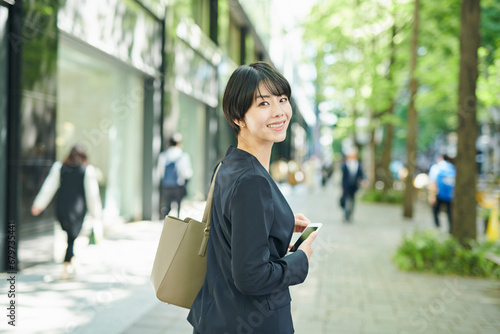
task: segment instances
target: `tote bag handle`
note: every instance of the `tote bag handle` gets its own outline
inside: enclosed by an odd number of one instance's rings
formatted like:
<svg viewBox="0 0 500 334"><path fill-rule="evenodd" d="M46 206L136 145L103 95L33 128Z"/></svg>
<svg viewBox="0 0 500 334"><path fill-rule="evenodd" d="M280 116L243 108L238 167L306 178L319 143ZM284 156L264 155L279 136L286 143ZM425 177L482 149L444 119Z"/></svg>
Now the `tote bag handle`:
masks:
<svg viewBox="0 0 500 334"><path fill-rule="evenodd" d="M199 252L199 256L205 256L208 244L208 240L210 229L210 224L213 199L214 189L216 177L222 162L220 162L214 174L212 182L210 188L205 208L203 216L202 221L206 226L204 230L204 237L203 237Z"/></svg>

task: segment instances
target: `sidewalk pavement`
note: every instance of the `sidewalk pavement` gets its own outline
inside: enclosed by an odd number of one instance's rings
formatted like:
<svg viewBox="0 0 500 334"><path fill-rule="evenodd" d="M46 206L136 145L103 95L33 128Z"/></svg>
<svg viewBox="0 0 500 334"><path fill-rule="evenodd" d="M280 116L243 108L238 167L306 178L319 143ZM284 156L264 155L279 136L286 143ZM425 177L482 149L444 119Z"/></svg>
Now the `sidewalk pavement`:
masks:
<svg viewBox="0 0 500 334"><path fill-rule="evenodd" d="M338 202L338 190L331 184L324 189L309 190L303 187L282 187L295 213L302 212L314 222L323 222L323 227L317 239L308 277L304 283L292 288L292 311L297 334L363 333L373 334L456 333L469 333L484 334L500 332L500 281L428 274L399 272L390 259L403 235L417 228L433 228L430 209L422 204L417 204L413 221L402 220L402 207L357 202L353 222L344 224ZM161 228L161 222L145 221L125 224L97 245L87 246L88 240L83 236L79 238L75 251L79 260L78 272L73 280L58 280L61 272L61 263L44 263L24 270L16 275L16 328L6 324L10 320L4 316L0 324L0 332L15 333L68 333L145 334L162 333L177 334L192 333L192 329L186 320L188 310L158 302L148 280ZM192 202L181 212L181 216L200 218L204 204ZM8 275L0 273L1 305L7 305Z"/></svg>

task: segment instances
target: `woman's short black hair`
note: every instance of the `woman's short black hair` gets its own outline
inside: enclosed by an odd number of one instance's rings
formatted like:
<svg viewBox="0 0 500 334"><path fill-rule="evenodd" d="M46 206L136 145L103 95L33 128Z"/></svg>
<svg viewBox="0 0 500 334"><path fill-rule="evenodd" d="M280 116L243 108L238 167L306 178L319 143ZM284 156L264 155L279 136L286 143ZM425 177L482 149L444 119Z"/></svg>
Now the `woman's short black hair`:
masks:
<svg viewBox="0 0 500 334"><path fill-rule="evenodd" d="M234 130L237 136L241 128L235 122L235 120L239 121L244 119L245 114L254 102L255 98L261 94L259 90L259 86L262 82L271 94L278 96L285 95L290 101L291 93L291 88L287 80L279 72L266 62L259 61L251 64L241 66L234 71L227 83L223 98L223 111L227 120Z"/></svg>

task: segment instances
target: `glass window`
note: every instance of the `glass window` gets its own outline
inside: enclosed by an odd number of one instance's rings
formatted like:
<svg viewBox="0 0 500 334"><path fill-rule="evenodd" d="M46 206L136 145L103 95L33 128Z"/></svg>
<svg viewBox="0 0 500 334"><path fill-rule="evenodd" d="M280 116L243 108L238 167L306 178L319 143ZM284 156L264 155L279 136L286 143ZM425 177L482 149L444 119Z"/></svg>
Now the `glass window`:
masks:
<svg viewBox="0 0 500 334"><path fill-rule="evenodd" d="M162 25L144 10L137 1L129 0L86 0L83 6L82 0L66 0L60 1L61 7L57 16L57 24L59 29L127 63L151 75L159 73L162 59L161 54L162 41L161 37Z"/></svg>
<svg viewBox="0 0 500 334"><path fill-rule="evenodd" d="M218 103L217 96L217 91L216 68L204 58L198 55L197 52L182 41L178 41L175 46L176 57L175 58L175 85L177 89L202 101L208 105L216 107Z"/></svg>
<svg viewBox="0 0 500 334"><path fill-rule="evenodd" d="M240 48L242 41L241 42L241 37L240 28L232 18L230 19L229 32L228 30L229 35L228 42L229 48L229 55L232 60L237 63L240 64Z"/></svg>
<svg viewBox="0 0 500 334"><path fill-rule="evenodd" d="M121 216L128 220L140 219L142 212L142 156L143 134L143 108L144 90L142 76L130 68L104 56L90 53L62 37L59 45L58 66L57 129L56 145L57 160L63 160L74 143L79 142L87 148L90 163L98 169L103 201L105 220Z"/></svg>
<svg viewBox="0 0 500 334"><path fill-rule="evenodd" d="M182 146L184 151L189 154L193 168L193 178L188 182L187 196L194 199L201 200L205 198L204 188L205 182L204 176L205 156L206 148L205 143L206 109L206 105L195 99L185 94L179 93L179 107L181 114L179 119L178 130L183 136ZM207 168L213 168L211 166Z"/></svg>
<svg viewBox="0 0 500 334"><path fill-rule="evenodd" d="M210 16L210 12L209 7L210 5L208 0L193 0L193 15L195 23L208 35L210 27L209 28L210 23L209 20Z"/></svg>

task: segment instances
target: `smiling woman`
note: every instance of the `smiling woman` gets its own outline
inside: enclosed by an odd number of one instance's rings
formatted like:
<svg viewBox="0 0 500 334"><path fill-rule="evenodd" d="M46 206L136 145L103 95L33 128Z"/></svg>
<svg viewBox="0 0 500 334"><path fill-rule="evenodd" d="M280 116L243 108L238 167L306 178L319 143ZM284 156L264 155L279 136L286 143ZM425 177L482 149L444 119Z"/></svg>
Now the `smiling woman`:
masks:
<svg viewBox="0 0 500 334"><path fill-rule="evenodd" d="M286 137L286 131L292 115L292 111L289 99L286 95L275 95L269 91L265 85L261 83L258 88L258 93L253 103L246 113L242 120L234 120L234 123L240 127L240 132L238 135L238 147L255 155L259 155L262 148L267 154L267 149L272 147L273 143L283 141ZM267 170L270 163L266 160L262 160L264 166Z"/></svg>
<svg viewBox="0 0 500 334"><path fill-rule="evenodd" d="M292 114L292 109L290 104L291 90L289 83L284 77L265 62L258 62L247 66L243 66L236 70L229 80L227 86L233 89L226 89L223 100L223 108L226 119L233 128L238 138L238 148L248 152L255 156L267 171L269 170L270 154L273 144L285 140L287 130Z"/></svg>
<svg viewBox="0 0 500 334"><path fill-rule="evenodd" d="M255 102L258 97L264 100L262 92L279 97L283 95L289 100L291 96L291 89L289 83L280 73L276 71L266 63L262 62L258 62L248 66L243 66L234 71L239 75L232 75L227 85L235 88L231 90L226 89L223 99L223 106L225 117L238 135L241 128L234 122L243 120L246 113Z"/></svg>
<svg viewBox="0 0 500 334"><path fill-rule="evenodd" d="M287 255L293 232L301 232L311 222L301 214L294 215L282 193L268 173L272 144L285 140L292 113L290 102L291 91L287 80L267 63L257 62L237 69L229 79L223 98L223 110L226 118L238 137L238 146L229 148L221 164L215 181L212 212L210 217L211 225L207 254L207 272L203 286L192 306L188 319L197 334L253 332L264 334L289 334L294 332L291 314L289 286L302 283L307 276L309 263L312 252L311 244L316 236L316 231L303 242L295 253Z"/></svg>

